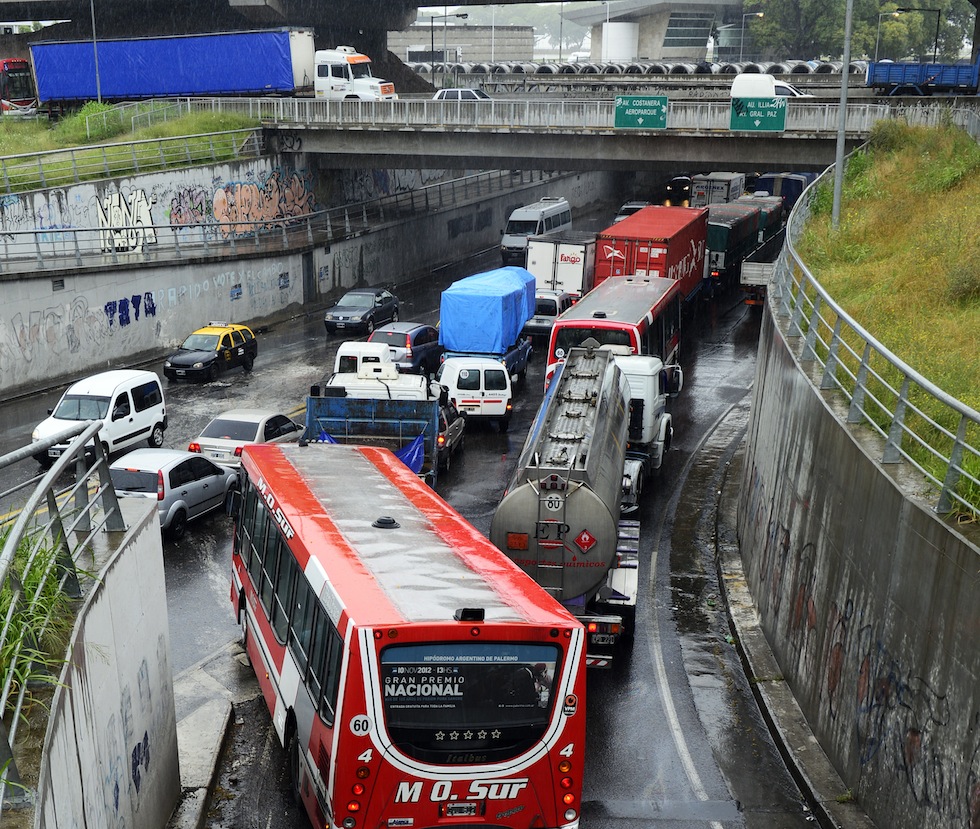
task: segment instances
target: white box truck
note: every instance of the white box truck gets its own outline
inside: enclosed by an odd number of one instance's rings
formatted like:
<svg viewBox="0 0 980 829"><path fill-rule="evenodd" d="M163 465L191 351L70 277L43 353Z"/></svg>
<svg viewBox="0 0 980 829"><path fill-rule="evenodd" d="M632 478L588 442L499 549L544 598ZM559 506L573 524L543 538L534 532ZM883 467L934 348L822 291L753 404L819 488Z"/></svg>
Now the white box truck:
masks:
<svg viewBox="0 0 980 829"><path fill-rule="evenodd" d="M537 289L565 292L577 298L589 292L594 285L597 233L566 230L529 237L526 269L534 276Z"/></svg>

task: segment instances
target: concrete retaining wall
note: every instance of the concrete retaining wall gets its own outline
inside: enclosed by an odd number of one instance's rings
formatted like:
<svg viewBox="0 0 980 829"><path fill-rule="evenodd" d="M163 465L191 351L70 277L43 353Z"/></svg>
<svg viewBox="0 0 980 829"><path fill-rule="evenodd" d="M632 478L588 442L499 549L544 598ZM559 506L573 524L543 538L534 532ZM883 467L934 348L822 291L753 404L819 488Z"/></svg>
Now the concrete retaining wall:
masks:
<svg viewBox="0 0 980 829"><path fill-rule="evenodd" d="M173 681L169 657L169 634L161 537L155 504L146 503L140 511L125 510L130 528L116 553L101 571L76 622L66 664L52 703L40 773L34 824L37 829L72 827L95 829L150 829L164 826L176 805L181 792L178 762Z"/></svg>
<svg viewBox="0 0 980 829"><path fill-rule="evenodd" d="M615 177L597 172L550 179L510 192L399 222L380 225L365 234L330 245L314 244L300 250L251 254L246 243L239 243L235 257L174 261L136 261L131 265L5 276L0 283L0 393L9 395L81 376L92 371L153 358L176 346L189 332L215 318L258 325L321 307L329 296L356 285L393 284L396 288L427 274L433 266L454 260L457 254L499 245L500 233L512 208L546 195L564 195L576 210L599 200L615 198ZM148 218L158 225L174 218L175 190L164 193L165 183L153 175L131 181L127 193L143 192ZM96 223L100 211L92 184L63 192L65 203L89 204L84 219ZM221 196L222 188L212 188L212 212ZM210 179L206 170L197 170L197 186ZM240 169L216 171L215 176L244 174ZM118 224L130 224L131 209ZM282 169L273 161L269 169Z"/></svg>
<svg viewBox="0 0 980 829"><path fill-rule="evenodd" d="M870 817L881 827L976 827L980 822L980 552L975 526L969 539L924 507L905 497L888 474L860 445L868 436L845 426L828 400L812 385L777 324L767 312L762 330L739 514L739 540L746 573L767 636L783 672L818 740Z"/></svg>

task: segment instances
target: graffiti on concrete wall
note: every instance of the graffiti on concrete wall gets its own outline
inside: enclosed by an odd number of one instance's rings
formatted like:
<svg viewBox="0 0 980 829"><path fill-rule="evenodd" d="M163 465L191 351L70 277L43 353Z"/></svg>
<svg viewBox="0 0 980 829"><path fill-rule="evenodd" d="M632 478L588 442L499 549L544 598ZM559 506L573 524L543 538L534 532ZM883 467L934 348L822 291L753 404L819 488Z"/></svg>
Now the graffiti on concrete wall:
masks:
<svg viewBox="0 0 980 829"><path fill-rule="evenodd" d="M172 228L182 229L211 224L219 225L210 235L226 238L247 235L276 226L284 220L293 219L314 213L316 206L311 172L277 168L264 175L242 181L225 182L206 192L200 185L194 184L180 188L171 196L169 204L169 220Z"/></svg>
<svg viewBox="0 0 980 829"><path fill-rule="evenodd" d="M107 194L97 202L98 214L98 224L100 231L100 249L104 252L118 252L143 251L147 245L156 244L156 235L151 214L151 203L144 189L137 189L126 195L118 192Z"/></svg>
<svg viewBox="0 0 980 829"><path fill-rule="evenodd" d="M882 609L860 610L866 597L855 594L827 598L816 588L818 545L794 538L792 528L776 516L791 516L807 504L782 505L766 493L761 474L753 468L748 497L749 534L759 539L757 605L793 657L802 682L819 677L815 697L830 721L853 720L853 734L861 767L873 774L889 776L918 805L927 825L961 826L980 829L980 712L960 711L949 691L921 674L883 640L885 620L879 617ZM972 746L964 757L959 750L965 742Z"/></svg>
<svg viewBox="0 0 980 829"><path fill-rule="evenodd" d="M382 196L411 191L442 180L446 175L446 171L440 170L355 170L344 172L341 184L343 203L353 203L371 200Z"/></svg>

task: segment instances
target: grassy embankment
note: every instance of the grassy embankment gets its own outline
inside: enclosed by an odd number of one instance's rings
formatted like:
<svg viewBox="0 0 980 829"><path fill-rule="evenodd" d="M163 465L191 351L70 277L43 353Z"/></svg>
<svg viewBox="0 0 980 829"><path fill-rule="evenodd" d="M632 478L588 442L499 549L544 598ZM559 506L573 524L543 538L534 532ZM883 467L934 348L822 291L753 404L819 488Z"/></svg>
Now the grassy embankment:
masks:
<svg viewBox="0 0 980 829"><path fill-rule="evenodd" d="M873 131L868 151L851 158L844 183L839 228L831 225L832 185L825 185L817 197L815 213L798 248L803 259L820 282L843 308L881 343L941 389L976 410L980 410L980 234L977 229L980 206L980 146L957 127L919 128L888 120L877 125ZM960 488L959 493L980 505L980 492ZM937 416L954 434L959 423ZM973 459L966 461L973 475L980 475ZM975 429L968 436L976 447L980 436ZM926 406L928 401L916 395L915 404ZM903 448L914 450L907 438Z"/></svg>
<svg viewBox="0 0 980 829"><path fill-rule="evenodd" d="M255 128L259 120L232 113L193 113L131 131L129 118L134 114L130 108L121 120L91 119L87 130L86 116L113 112L112 106L89 103L78 113L55 122L11 117L0 118L0 155L9 159L4 165L5 180L0 182L1 189L17 192L43 187L62 186L74 182L77 171L81 180L106 177L106 163L111 175L124 175L134 167L133 152L137 153L141 172L167 167L184 165L211 160L213 151L219 160L234 157L235 143L241 141L240 135L215 140L214 133ZM181 137L188 136L186 141L174 142L162 150L159 144L153 143L138 150L130 148L113 155L96 150L78 150L79 147ZM39 169L37 160L9 160L10 156L41 152L53 153ZM67 153L60 155L58 150L73 150L73 160ZM144 108L149 111L155 106L149 103ZM45 179L41 184L41 168Z"/></svg>

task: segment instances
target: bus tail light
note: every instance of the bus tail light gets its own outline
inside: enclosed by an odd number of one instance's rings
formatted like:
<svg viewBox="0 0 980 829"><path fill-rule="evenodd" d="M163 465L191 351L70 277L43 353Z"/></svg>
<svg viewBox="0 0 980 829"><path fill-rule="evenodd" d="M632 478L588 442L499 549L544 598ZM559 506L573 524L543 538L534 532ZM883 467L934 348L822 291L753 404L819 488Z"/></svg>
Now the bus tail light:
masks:
<svg viewBox="0 0 980 829"><path fill-rule="evenodd" d="M568 774L571 770L571 762L567 759L560 762L558 767L559 771L563 774Z"/></svg>
<svg viewBox="0 0 980 829"><path fill-rule="evenodd" d="M342 821L342 826L346 829L353 829L356 825L356 820L352 817L347 817Z"/></svg>
<svg viewBox="0 0 980 829"><path fill-rule="evenodd" d="M563 777L560 781L561 788L566 789L571 789L574 784L572 778L568 777ZM570 795L565 795L565 803L571 802L567 799Z"/></svg>
<svg viewBox="0 0 980 829"><path fill-rule="evenodd" d="M352 787L352 793L356 796L362 796L365 791L365 786L361 783L355 783Z"/></svg>
<svg viewBox="0 0 980 829"><path fill-rule="evenodd" d="M575 819L576 815L576 811L573 809L569 809L564 813L564 817L566 821L571 821Z"/></svg>
<svg viewBox="0 0 980 829"><path fill-rule="evenodd" d="M361 780L367 779L370 775L370 770L367 766L362 766L357 768L355 774L358 779Z"/></svg>
<svg viewBox="0 0 980 829"><path fill-rule="evenodd" d="M572 792L568 792L562 796L562 802L567 806L571 806L575 801L575 796Z"/></svg>
<svg viewBox="0 0 980 829"><path fill-rule="evenodd" d="M352 800L347 803L347 811L353 813L359 812L360 808L360 801Z"/></svg>

